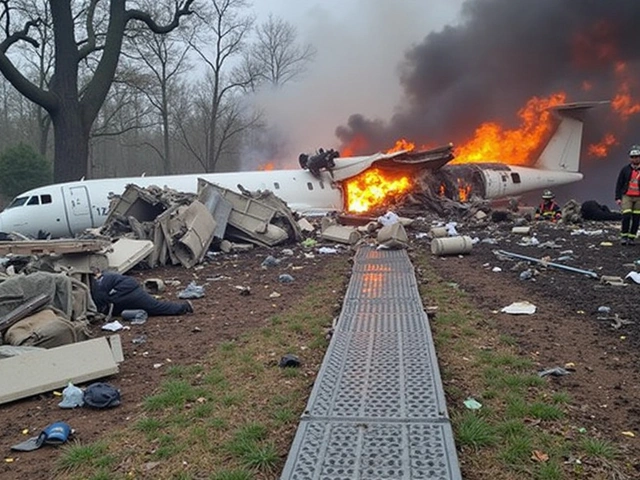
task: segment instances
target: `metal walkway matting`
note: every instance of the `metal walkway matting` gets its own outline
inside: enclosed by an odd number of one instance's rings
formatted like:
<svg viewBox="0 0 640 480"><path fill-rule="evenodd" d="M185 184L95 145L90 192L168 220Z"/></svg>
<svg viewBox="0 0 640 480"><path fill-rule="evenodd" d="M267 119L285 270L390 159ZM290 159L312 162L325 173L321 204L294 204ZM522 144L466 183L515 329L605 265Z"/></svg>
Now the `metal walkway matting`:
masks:
<svg viewBox="0 0 640 480"><path fill-rule="evenodd" d="M461 476L430 327L420 297L412 264L405 250L378 250L362 246L356 253L351 278L338 322L295 436L281 479L286 480L395 480L414 479L461 480Z"/></svg>

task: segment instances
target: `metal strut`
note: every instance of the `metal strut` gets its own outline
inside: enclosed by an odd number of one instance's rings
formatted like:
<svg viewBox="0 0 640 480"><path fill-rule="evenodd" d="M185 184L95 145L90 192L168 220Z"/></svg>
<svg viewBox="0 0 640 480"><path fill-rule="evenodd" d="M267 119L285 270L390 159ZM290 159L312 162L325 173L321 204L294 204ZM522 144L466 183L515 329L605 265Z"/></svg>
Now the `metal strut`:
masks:
<svg viewBox="0 0 640 480"><path fill-rule="evenodd" d="M580 269L573 267L565 265L546 261L527 256L509 252L502 250L497 250L496 253L504 256L517 258L541 264L547 266L558 268L574 272L586 275L593 278L598 278L598 274L592 271Z"/></svg>

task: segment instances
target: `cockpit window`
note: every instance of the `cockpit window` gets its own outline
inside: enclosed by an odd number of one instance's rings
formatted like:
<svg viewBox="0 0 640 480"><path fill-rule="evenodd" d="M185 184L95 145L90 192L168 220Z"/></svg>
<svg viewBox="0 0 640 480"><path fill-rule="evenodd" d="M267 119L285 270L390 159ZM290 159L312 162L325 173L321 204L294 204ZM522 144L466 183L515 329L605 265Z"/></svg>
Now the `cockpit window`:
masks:
<svg viewBox="0 0 640 480"><path fill-rule="evenodd" d="M7 209L24 205L29 198L30 197L24 196L26 197L16 197L7 207Z"/></svg>
<svg viewBox="0 0 640 480"><path fill-rule="evenodd" d="M27 203L27 205L39 205L39 198L36 194L36 196L32 196Z"/></svg>
<svg viewBox="0 0 640 480"><path fill-rule="evenodd" d="M40 203L43 204L48 204L52 203L52 198L50 194L44 194L40 196Z"/></svg>

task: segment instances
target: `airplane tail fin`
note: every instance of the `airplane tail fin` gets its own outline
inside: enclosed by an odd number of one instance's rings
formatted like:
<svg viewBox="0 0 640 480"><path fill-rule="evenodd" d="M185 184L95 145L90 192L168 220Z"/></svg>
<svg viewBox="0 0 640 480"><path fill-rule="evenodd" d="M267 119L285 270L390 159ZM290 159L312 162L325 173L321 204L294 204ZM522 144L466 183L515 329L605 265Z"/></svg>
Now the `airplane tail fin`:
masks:
<svg viewBox="0 0 640 480"><path fill-rule="evenodd" d="M535 167L540 169L570 172L578 172L579 168L582 136L583 128L583 120L584 112L589 109L596 106L608 103L608 101L596 101L592 102L580 102L558 105L552 108L561 118L560 124L536 162Z"/></svg>

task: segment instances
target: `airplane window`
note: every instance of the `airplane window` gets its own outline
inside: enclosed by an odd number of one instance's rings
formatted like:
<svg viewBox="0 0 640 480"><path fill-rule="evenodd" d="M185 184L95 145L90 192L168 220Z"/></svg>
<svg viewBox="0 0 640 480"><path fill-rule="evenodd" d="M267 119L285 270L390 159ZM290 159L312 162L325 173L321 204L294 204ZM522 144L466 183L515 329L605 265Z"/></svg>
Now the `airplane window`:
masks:
<svg viewBox="0 0 640 480"><path fill-rule="evenodd" d="M320 188L322 189L326 188L324 186L324 184L321 180L319 183Z"/></svg>
<svg viewBox="0 0 640 480"><path fill-rule="evenodd" d="M24 205L29 198L30 197L16 197L7 207L7 209Z"/></svg>
<svg viewBox="0 0 640 480"><path fill-rule="evenodd" d="M511 176L513 183L517 184L521 183L521 179L519 173L513 172L512 171Z"/></svg>
<svg viewBox="0 0 640 480"><path fill-rule="evenodd" d="M313 190L313 184L311 182L307 182L307 186L309 190Z"/></svg>
<svg viewBox="0 0 640 480"><path fill-rule="evenodd" d="M39 203L39 198L36 194L36 196L31 197L27 203L27 205L38 205Z"/></svg>
<svg viewBox="0 0 640 480"><path fill-rule="evenodd" d="M279 183L278 182L274 182L274 189L278 190L280 187Z"/></svg>
<svg viewBox="0 0 640 480"><path fill-rule="evenodd" d="M42 204L48 204L52 203L52 198L50 194L44 194L40 196L41 205Z"/></svg>

